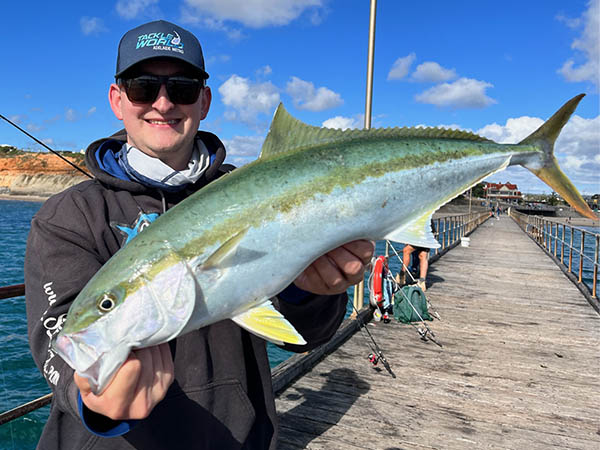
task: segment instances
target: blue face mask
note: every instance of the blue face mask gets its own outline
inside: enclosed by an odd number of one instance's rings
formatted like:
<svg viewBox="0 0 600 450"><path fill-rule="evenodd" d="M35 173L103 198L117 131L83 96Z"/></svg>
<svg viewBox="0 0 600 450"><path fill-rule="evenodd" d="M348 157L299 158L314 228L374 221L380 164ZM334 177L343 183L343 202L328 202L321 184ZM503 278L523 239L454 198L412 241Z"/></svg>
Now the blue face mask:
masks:
<svg viewBox="0 0 600 450"><path fill-rule="evenodd" d="M181 171L175 170L157 158L152 157L127 143L123 144L122 148L116 155L118 164L131 179L147 186L156 188L170 192L175 192L181 190L187 185L195 183L210 165L210 156L208 151L202 142L197 139L187 168Z"/></svg>

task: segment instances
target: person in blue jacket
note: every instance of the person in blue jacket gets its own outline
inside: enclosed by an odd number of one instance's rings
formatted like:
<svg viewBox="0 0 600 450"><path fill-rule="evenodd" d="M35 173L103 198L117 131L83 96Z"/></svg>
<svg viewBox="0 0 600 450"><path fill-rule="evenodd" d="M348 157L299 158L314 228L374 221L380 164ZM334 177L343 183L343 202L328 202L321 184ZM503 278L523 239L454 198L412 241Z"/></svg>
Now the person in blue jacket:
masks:
<svg viewBox="0 0 600 450"><path fill-rule="evenodd" d="M153 21L126 32L119 44L115 81L109 88L109 103L116 117L124 123L124 130L90 144L86 152L86 167L95 176L47 200L33 219L26 252L25 272L28 331L32 356L54 393L50 414L37 447L45 449L254 449L277 448L277 420L265 341L237 326L232 320L225 320L186 334L159 346L134 350L104 392L94 395L86 379L76 374L52 349L50 341L57 334L76 295L111 256L168 209L234 168L224 162L226 149L216 135L197 129L208 113L211 100L201 45L193 34L171 22ZM360 240L346 244L317 259L275 299L276 306L308 342L302 346L284 346L291 351L305 352L331 339L344 317L347 301L346 288L360 281L374 250L373 242Z"/></svg>

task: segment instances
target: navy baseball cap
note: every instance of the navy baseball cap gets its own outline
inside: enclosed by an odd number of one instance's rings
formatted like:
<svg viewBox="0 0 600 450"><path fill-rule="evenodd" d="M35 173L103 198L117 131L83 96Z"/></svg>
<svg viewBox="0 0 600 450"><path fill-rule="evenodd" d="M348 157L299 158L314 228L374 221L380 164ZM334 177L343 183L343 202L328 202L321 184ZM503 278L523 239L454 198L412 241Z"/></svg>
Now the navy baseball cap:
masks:
<svg viewBox="0 0 600 450"><path fill-rule="evenodd" d="M139 62L154 58L165 57L179 59L189 64L199 72L201 77L205 79L209 77L205 70L202 48L197 38L190 32L172 23L163 20L159 20L144 24L129 31L123 36L119 44L115 78L119 78L123 73Z"/></svg>

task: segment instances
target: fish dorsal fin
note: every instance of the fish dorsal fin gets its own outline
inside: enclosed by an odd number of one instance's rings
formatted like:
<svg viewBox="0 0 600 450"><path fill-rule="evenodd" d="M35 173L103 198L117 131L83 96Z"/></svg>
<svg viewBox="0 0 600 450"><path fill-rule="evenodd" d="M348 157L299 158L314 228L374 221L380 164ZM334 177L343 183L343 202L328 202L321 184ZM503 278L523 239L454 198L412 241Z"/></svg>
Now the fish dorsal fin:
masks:
<svg viewBox="0 0 600 450"><path fill-rule="evenodd" d="M450 139L480 141L491 142L487 139L467 131L441 128L426 128L422 127L408 128L397 128L348 129L344 130L314 126L308 125L293 117L287 111L281 102L276 111L267 136L263 144L260 157L262 159L297 149L358 139L417 138L427 138Z"/></svg>
<svg viewBox="0 0 600 450"><path fill-rule="evenodd" d="M397 242L409 244L415 247L438 248L441 246L434 236L431 229L431 219L435 210L431 210L423 214L419 217L400 229L395 230L385 236L386 239Z"/></svg>
<svg viewBox="0 0 600 450"><path fill-rule="evenodd" d="M303 338L281 313L276 310L270 300L268 299L259 305L232 318L233 321L250 332L279 345L286 343L301 345L307 344Z"/></svg>

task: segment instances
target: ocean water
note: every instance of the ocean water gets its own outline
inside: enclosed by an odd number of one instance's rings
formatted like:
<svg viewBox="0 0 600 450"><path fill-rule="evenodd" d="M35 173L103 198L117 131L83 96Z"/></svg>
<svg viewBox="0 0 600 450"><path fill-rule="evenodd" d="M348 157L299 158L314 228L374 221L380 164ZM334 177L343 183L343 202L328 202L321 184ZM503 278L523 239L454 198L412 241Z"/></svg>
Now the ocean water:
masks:
<svg viewBox="0 0 600 450"><path fill-rule="evenodd" d="M0 300L0 344L2 351L0 358L0 412L6 411L44 395L50 391L44 379L37 369L31 357L28 345L24 296L10 299ZM42 203L2 200L0 204L0 268L0 287L23 283L23 270L25 247L31 219L40 207ZM22 450L33 449L36 445L51 407L47 406L0 426L0 450L9 449ZM271 366L275 366L289 357L292 353L284 351L273 345L267 344ZM399 272L401 264L390 249L390 267L393 273ZM591 287L591 269L587 263L584 266L584 281ZM376 253L382 255L385 251L385 241L378 241ZM588 256L593 259L593 242L589 247L585 246L589 251ZM352 311L352 304L350 300L347 309L347 317ZM393 244L397 251L401 254L402 245ZM353 289L348 289L349 297L353 297ZM365 286L365 299L369 298ZM599 229L589 230L597 233Z"/></svg>
<svg viewBox="0 0 600 450"><path fill-rule="evenodd" d="M0 412L6 411L44 395L50 391L44 379L33 362L28 345L25 305L24 296L15 298L0 300L0 346L1 350L0 363ZM23 283L23 270L25 247L31 219L40 207L42 203L11 201L0 201L0 286L19 284ZM49 405L0 426L0 449L33 449L36 445L49 413Z"/></svg>

